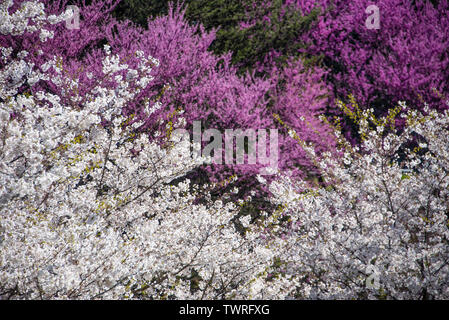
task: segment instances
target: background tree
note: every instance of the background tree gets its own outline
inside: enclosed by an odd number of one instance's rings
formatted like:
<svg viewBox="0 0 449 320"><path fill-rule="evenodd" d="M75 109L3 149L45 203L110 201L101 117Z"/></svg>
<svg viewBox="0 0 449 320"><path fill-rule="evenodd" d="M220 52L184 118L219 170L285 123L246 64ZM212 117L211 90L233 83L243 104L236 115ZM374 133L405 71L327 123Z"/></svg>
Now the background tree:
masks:
<svg viewBox="0 0 449 320"><path fill-rule="evenodd" d="M232 52L232 62L239 67L241 73L253 69L258 61L259 70L262 62L266 61L266 56L274 50L283 57L284 63L288 57L300 55L298 49L303 45L297 41L298 35L305 31L316 18L319 10L315 9L305 16L293 5L285 6L282 1L219 0L208 1L202 0L190 0L176 3L179 6L186 6L185 18L192 24L200 23L209 31L216 29L216 38L211 45L210 50L217 54ZM129 19L143 27L147 27L147 20L159 16L167 15L170 1L156 1L122 0L114 11L114 15L120 19Z"/></svg>

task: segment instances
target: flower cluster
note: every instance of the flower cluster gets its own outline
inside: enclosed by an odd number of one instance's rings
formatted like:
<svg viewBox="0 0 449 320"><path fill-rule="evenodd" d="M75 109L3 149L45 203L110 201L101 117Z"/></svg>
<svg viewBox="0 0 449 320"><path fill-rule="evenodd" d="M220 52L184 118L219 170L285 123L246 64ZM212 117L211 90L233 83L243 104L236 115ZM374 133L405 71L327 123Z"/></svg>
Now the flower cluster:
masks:
<svg viewBox="0 0 449 320"><path fill-rule="evenodd" d="M396 132L388 119L378 120L369 110L360 112L360 134L366 138L360 147L352 148L348 142L342 141L344 157L339 160L329 156L322 157L319 162L325 181L323 186L311 189L308 184L285 177L272 183L270 187L280 208L278 216L288 221L289 228L280 230L275 215L264 223L277 226L270 229L269 236L276 238L280 233L285 242L279 252L280 267L277 275L284 283L274 289L269 286L260 286L260 294L271 297L287 296L299 298L350 299L447 299L449 295L448 287L449 275L449 191L449 142L448 137L449 115L447 111L443 114L429 110L427 104L424 108L426 115L411 110L403 116L407 122L407 127L401 132ZM409 144L417 134L421 139L411 149ZM400 109L406 109L406 104L400 103Z"/></svg>
<svg viewBox="0 0 449 320"><path fill-rule="evenodd" d="M324 61L331 71L328 78L340 98L345 98L351 93L358 97L365 107L375 107L380 111L384 111L399 101L406 101L411 109L422 105L425 100L431 108L446 109L445 102L432 92L434 88L446 95L449 89L447 85L449 58L447 50L448 44L449 3L445 0L439 1L435 4L422 0L418 1L384 0L373 2L368 0L346 1L299 1L291 0L299 8L308 11L313 7L319 5L323 13L310 31L300 37L309 44L308 52L324 56ZM374 3L379 9L380 29L368 29L365 23L369 15L365 10Z"/></svg>
<svg viewBox="0 0 449 320"><path fill-rule="evenodd" d="M321 81L329 74L319 69L309 69L302 60L289 59L282 65L270 64L263 79L249 73L240 78L228 55L214 56L208 49L215 35L186 22L183 10L170 7L169 15L151 20L147 31L126 22L118 22L109 16L117 1L94 2L81 7L80 29L66 29L62 24L69 14L60 12L66 1L27 1L5 1L0 4L0 196L0 299L322 299L448 299L449 291L449 111L439 112L429 104L416 108L401 102L382 117L373 109L365 108L372 96L363 96L361 109L352 95L348 104L341 100L336 103L344 116L357 124L361 143L355 146L345 139L339 122L324 116L331 89ZM250 167L232 168L230 177L223 174L227 168L209 166L205 172L216 174L220 183L199 185L186 178L206 160L200 157L191 157L190 142L172 133L179 127L189 128L196 119L219 129L281 129L279 171L269 179L255 174ZM248 188L235 188L241 174L270 190L262 208L254 205L261 195ZM309 1L297 1L308 13L313 7ZM360 57L344 50L342 60ZM446 89L435 84L440 98ZM358 72L356 79L360 80L369 73ZM435 15L432 7L425 7L430 16ZM217 186L225 191L216 193Z"/></svg>
<svg viewBox="0 0 449 320"><path fill-rule="evenodd" d="M176 184L174 180L199 164L186 151L186 141L174 139L170 148L164 148L136 130L141 124L121 115L121 109L139 93L138 81L152 82L151 67L132 70L121 64L119 57L111 54L106 45L101 80L81 97L74 89L69 103L64 104L58 95L43 91L19 93L19 88L11 88L7 99L0 104L1 129L0 166L0 294L3 298L50 299L79 299L141 297L150 298L193 298L242 297L246 294L243 288L270 260L270 256L254 247L255 236L241 237L232 222L237 210L232 204L209 200L206 204L195 204L197 196L190 188L188 181ZM31 77L45 79L54 72L53 83L66 90L77 81L63 73L55 57L48 64L47 72L37 72L23 75L25 82ZM157 65L157 61L138 52L142 65ZM0 71L0 78L5 79L14 73L9 67ZM120 75L125 67L128 73L139 75L125 79ZM117 83L114 88L107 87L111 80ZM11 59L7 65L15 65Z"/></svg>

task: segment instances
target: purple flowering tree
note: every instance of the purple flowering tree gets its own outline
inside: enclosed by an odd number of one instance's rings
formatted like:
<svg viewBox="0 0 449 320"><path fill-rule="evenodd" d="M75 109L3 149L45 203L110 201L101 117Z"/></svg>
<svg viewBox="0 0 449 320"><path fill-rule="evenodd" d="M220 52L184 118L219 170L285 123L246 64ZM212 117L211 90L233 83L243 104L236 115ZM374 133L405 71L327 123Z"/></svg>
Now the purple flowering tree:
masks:
<svg viewBox="0 0 449 320"><path fill-rule="evenodd" d="M148 29L144 30L127 21L119 22L110 17L110 12L118 2L110 0L106 2L78 3L80 10L80 29L67 29L63 21L46 27L49 35L45 45L35 46L36 39L42 36L42 30L20 36L6 35L0 37L1 46L13 48L14 53L23 50L33 53L24 59L30 68L49 69L45 62L52 59L73 80L63 84L53 83L51 77L21 88L32 94L43 89L58 95L63 102L81 108L87 103L83 94L99 84L119 91L119 80L103 79L102 72L105 44L113 54L120 56L120 63L125 64L132 70L141 68L136 52L140 51L160 61L160 66L152 68L153 81L139 84L139 93L119 111L129 118L129 126L136 122L144 123L135 128L136 132L147 132L149 139L165 143L170 131L166 129L168 124L174 124L181 114L185 121L183 127L191 130L193 121L202 121L204 128L229 129L263 129L280 128L279 145L279 166L281 170L290 170L293 175L306 176L314 167L296 139L290 135L292 129L302 140L315 143L318 152L333 148L334 143L328 127L316 118L327 105L328 89L323 82L324 71L311 72L304 68L301 62L291 62L283 68L271 68L267 78L256 78L250 73L240 78L235 67L230 64L230 55L216 56L208 50L215 36L214 30L206 33L201 25L192 26L184 19L184 9L170 7L169 14L148 21ZM233 173L239 175L243 181L251 180L260 169L257 165L218 166L205 167L213 180L224 179ZM67 1L43 1L47 15L59 14L66 9ZM128 79L136 75L124 69L117 76ZM21 4L20 0L8 9L12 12ZM153 134L157 131L167 133L157 137ZM58 70L44 70L50 74ZM111 100L110 107L114 108L115 102ZM282 119L282 124L276 119L275 115ZM103 125L108 125L104 118Z"/></svg>
<svg viewBox="0 0 449 320"><path fill-rule="evenodd" d="M446 106L440 95L447 95L449 88L447 80L449 76L449 3L445 0L441 1L435 6L428 1L381 0L377 1L357 0L359 1L320 1L323 12L313 29L303 37L310 45L308 52L324 56L324 61L331 71L328 78L338 96L345 98L352 93L365 107L376 107L383 111L399 101L408 101L411 107L422 105L422 101L428 102L431 107L442 109ZM367 6L375 4L379 9L379 29L367 28L367 21L374 12L366 12ZM311 9L312 1L295 1L299 8L306 10Z"/></svg>

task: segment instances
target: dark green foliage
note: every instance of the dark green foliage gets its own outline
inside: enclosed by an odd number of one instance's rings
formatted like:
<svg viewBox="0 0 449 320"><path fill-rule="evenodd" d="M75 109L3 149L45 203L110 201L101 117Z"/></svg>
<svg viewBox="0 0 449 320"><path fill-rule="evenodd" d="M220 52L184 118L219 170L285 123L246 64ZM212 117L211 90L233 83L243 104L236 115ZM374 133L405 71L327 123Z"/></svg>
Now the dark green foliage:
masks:
<svg viewBox="0 0 449 320"><path fill-rule="evenodd" d="M255 24L249 28L241 29L238 25L219 31L217 35L217 41L213 44L213 48L216 53L233 52L232 62L239 66L242 71L253 68L257 62L262 62L267 55L275 50L281 55L276 60L283 63L288 57L298 57L300 50L304 45L298 39L301 33L308 29L319 13L318 9L313 10L308 16L303 16L299 10L289 7L286 11L281 0L273 0L271 5L264 8L262 5L256 7L257 9L248 11L249 21L255 21ZM263 20L269 16L271 21Z"/></svg>
<svg viewBox="0 0 449 320"><path fill-rule="evenodd" d="M164 15L168 14L169 3L172 2L176 5L180 5L187 8L186 17L192 23L201 22L208 31L213 28L233 26L244 19L245 10L242 4L245 0L187 0L182 2L158 0L122 0L115 10L114 15L119 19L128 19L143 27L147 27L147 19L153 17Z"/></svg>
<svg viewBox="0 0 449 320"><path fill-rule="evenodd" d="M114 11L113 15L120 20L128 19L132 21L142 27L147 28L147 20L148 18L166 14L168 10L168 5L169 1L155 0L122 0L118 5Z"/></svg>
<svg viewBox="0 0 449 320"><path fill-rule="evenodd" d="M187 19L194 23L199 22L203 24L207 30L220 28L219 33L223 31L234 27L245 18L245 13L244 4L247 0L192 0L186 1L187 7Z"/></svg>

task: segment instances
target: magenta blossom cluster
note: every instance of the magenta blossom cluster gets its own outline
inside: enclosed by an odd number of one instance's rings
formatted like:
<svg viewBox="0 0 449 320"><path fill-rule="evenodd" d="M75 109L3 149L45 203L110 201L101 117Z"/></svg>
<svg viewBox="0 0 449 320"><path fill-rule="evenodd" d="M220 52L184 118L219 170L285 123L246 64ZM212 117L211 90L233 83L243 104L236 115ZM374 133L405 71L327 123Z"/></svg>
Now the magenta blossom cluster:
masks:
<svg viewBox="0 0 449 320"><path fill-rule="evenodd" d="M121 62L133 69L139 69L137 51L156 58L158 63L152 70L153 81L145 85L138 95L119 112L130 118L129 126L138 121L143 124L134 130L148 133L149 139L158 139L162 144L169 134L156 137L153 132L166 132L167 123L174 123L182 116L185 128L190 129L194 120L201 120L204 128L229 129L279 129L279 169L298 176L305 176L316 169L295 137L315 144L317 153L334 149L335 143L329 127L318 119L328 103L329 89L323 81L324 70L307 70L300 61L292 60L282 69L270 67L269 75L264 78L258 78L249 73L242 77L238 76L236 68L230 64L230 55L217 56L207 50L215 38L215 31L206 32L201 25L191 26L185 19L183 9L171 7L168 15L149 20L147 29L141 29L128 21L118 22L109 14L118 1L94 1L90 4L78 2L80 13L80 29L67 29L64 23L57 23L47 28L52 34L43 45L36 46L40 31L22 36L0 35L0 45L13 48L15 54L22 50L33 53L24 59L33 68L46 68L46 62L53 59L76 83L76 90L80 97L100 82L112 89L117 89L118 82L103 79L102 62L105 56L104 48L119 56ZM205 167L212 180L224 179L231 174L237 174L244 181L253 178L260 168L256 165L219 165ZM73 101L70 85L55 84L50 77L24 89L32 94L43 89L59 96L63 102L83 108L86 101ZM43 1L48 15L59 14L65 10L67 1ZM126 69L119 72L124 77L134 77ZM24 1L17 1L9 10L13 11ZM58 70L46 70L51 73Z"/></svg>
<svg viewBox="0 0 449 320"><path fill-rule="evenodd" d="M351 93L365 107L374 108L381 113L399 101L407 101L410 107L417 108L425 101L432 107L440 110L444 109L449 90L449 15L449 2L445 0L434 2L423 0L412 1L402 0L356 0L352 1L342 0L287 0L284 4L285 10L299 10L302 15L309 15L313 9L319 8L320 14L309 31L298 32L297 41L307 45L302 53L323 57L323 64L329 71L326 78L338 98L346 100ZM370 27L374 11L367 8L374 5L379 14L379 28ZM274 49L259 66L260 70L267 66L267 62L279 55L278 47ZM266 27L270 29L270 15L258 18L265 22ZM242 28L250 28L255 21L242 22Z"/></svg>
<svg viewBox="0 0 449 320"><path fill-rule="evenodd" d="M319 20L309 33L303 38L310 44L309 51L314 54L324 54L326 63L333 69L329 79L333 85L336 93L344 99L351 93L364 105L384 109L399 101L408 101L411 107L421 105L424 100L432 107L439 109L445 108L444 96L449 92L449 26L449 3L445 0L439 1L439 5L434 5L429 1L382 0L374 1L365 0L347 1L338 0L333 1L321 0L320 4L324 13L320 16ZM371 5L375 5L379 10L379 29L368 28L366 23L372 13L366 9ZM295 3L304 10L309 10L313 1L299 0Z"/></svg>

